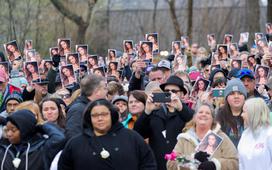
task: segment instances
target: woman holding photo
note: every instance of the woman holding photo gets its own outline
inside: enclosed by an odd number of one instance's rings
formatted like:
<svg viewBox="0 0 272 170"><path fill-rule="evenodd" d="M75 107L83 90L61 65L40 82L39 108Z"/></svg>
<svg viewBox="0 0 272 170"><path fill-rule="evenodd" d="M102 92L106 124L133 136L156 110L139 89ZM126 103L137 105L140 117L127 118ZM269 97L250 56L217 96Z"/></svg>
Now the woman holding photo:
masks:
<svg viewBox="0 0 272 170"><path fill-rule="evenodd" d="M261 98L251 98L246 101L243 110L242 116L247 127L247 128L243 133L240 141L238 145L239 161L239 170L265 170L272 169L272 128L270 122L270 111L264 100Z"/></svg>
<svg viewBox="0 0 272 170"><path fill-rule="evenodd" d="M179 156L183 155L188 156L194 155L193 157L201 162L198 169L209 170L214 170L219 169L223 170L234 169L238 169L238 164L237 151L235 147L232 143L230 139L220 130L220 125L216 123L215 118L215 114L214 109L212 105L206 103L202 103L196 110L195 114L191 122L187 123L186 127L184 129L184 133L178 134L178 141L173 151ZM222 138L222 143L218 146L217 150L215 150L213 155L209 155L208 153L200 151L195 154L196 147L200 144L200 142L205 136L210 130L217 135ZM187 168L178 167L177 161L172 161L170 159L167 163L167 169L170 170L186 169Z"/></svg>

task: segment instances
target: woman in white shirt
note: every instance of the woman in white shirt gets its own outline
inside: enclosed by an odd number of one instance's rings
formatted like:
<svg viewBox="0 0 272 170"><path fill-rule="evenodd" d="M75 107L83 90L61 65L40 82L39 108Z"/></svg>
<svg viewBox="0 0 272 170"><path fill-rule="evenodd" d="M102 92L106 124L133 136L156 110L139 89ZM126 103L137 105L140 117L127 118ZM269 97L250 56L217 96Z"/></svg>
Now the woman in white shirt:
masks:
<svg viewBox="0 0 272 170"><path fill-rule="evenodd" d="M262 98L251 98L246 101L244 105L243 110L242 116L247 127L244 131L241 137L240 141L238 145L239 159L239 170L257 170L272 169L272 128L269 121L269 109L265 102Z"/></svg>

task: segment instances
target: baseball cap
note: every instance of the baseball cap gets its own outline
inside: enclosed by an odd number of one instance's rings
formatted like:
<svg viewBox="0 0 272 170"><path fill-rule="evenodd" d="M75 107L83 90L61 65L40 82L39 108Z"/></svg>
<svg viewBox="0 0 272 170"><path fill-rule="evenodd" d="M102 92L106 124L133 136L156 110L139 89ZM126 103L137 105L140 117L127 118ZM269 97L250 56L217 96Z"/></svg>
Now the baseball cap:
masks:
<svg viewBox="0 0 272 170"><path fill-rule="evenodd" d="M244 68L240 70L239 73L239 78L241 79L245 77L249 77L251 79L255 79L253 72L249 69L248 68Z"/></svg>
<svg viewBox="0 0 272 170"><path fill-rule="evenodd" d="M157 65L157 67L162 68L171 69L171 63L167 60L161 60Z"/></svg>

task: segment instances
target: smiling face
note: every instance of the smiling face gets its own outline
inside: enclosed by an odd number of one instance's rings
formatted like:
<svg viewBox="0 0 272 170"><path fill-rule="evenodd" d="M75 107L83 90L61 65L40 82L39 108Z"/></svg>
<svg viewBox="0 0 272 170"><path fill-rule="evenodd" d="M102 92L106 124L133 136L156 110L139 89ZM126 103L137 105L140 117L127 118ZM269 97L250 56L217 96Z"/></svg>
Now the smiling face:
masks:
<svg viewBox="0 0 272 170"><path fill-rule="evenodd" d="M64 49L68 49L68 45L65 41L61 41L60 44L60 46Z"/></svg>
<svg viewBox="0 0 272 170"><path fill-rule="evenodd" d="M86 54L86 50L82 47L78 47L77 51L78 51L80 55L85 55Z"/></svg>
<svg viewBox="0 0 272 170"><path fill-rule="evenodd" d="M12 52L13 54L16 50L16 49L14 45L10 44L8 45L6 46L8 47L6 47L8 51Z"/></svg>
<svg viewBox="0 0 272 170"><path fill-rule="evenodd" d="M202 105L198 110L193 119L194 119L194 123L195 122L197 127L203 127L208 128L210 129L212 125L213 119L211 111L209 107L205 105Z"/></svg>
<svg viewBox="0 0 272 170"><path fill-rule="evenodd" d="M69 69L65 67L62 69L63 76L64 74L66 77L70 77L71 75L71 73Z"/></svg>
<svg viewBox="0 0 272 170"><path fill-rule="evenodd" d="M27 66L27 70L31 73L34 73L35 71L35 69L33 65L32 64L28 64Z"/></svg>

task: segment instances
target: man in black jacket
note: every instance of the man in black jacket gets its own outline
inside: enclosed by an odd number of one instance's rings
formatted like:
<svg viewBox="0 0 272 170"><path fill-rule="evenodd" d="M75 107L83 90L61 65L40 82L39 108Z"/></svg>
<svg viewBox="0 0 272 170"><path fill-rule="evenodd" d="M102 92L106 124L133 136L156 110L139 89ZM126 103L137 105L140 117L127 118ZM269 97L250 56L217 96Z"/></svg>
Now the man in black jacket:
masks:
<svg viewBox="0 0 272 170"><path fill-rule="evenodd" d="M70 106L68 106L67 112L67 116L65 130L65 134L67 139L69 139L74 136L80 133L81 131L82 119L82 115L88 103L91 101L98 99L106 98L107 90L105 79L103 77L95 75L88 75L81 80L81 96L76 99Z"/></svg>
<svg viewBox="0 0 272 170"><path fill-rule="evenodd" d="M186 122L190 121L193 115L193 111L181 102L181 97L187 93L186 89L183 86L183 81L179 77L175 76L171 76L166 83L160 85L161 89L165 92L171 92L171 102L163 104L158 110L155 110L156 106L152 99L153 95L151 93L148 97L144 114L139 117L134 126L134 130L141 134L144 138L149 138L149 143L154 152L157 162L159 170L166 170L166 160L164 159L164 155L172 151L177 142L177 135L182 132Z"/></svg>
<svg viewBox="0 0 272 170"><path fill-rule="evenodd" d="M165 83L160 85L161 89L165 92L171 92L171 102L163 104L157 111L156 106L152 99L153 95L151 93L148 97L146 104L145 113L141 115L134 125L134 129L139 133L145 138L149 138L149 143L154 152L158 165L158 169L162 170L166 170L166 160L164 159L164 155L171 152L174 148L177 142L177 135L182 132L186 122L190 121L193 116L193 110L189 109L186 105L181 102L181 96L187 93L183 85L183 81L179 77L175 76L171 76Z"/></svg>

